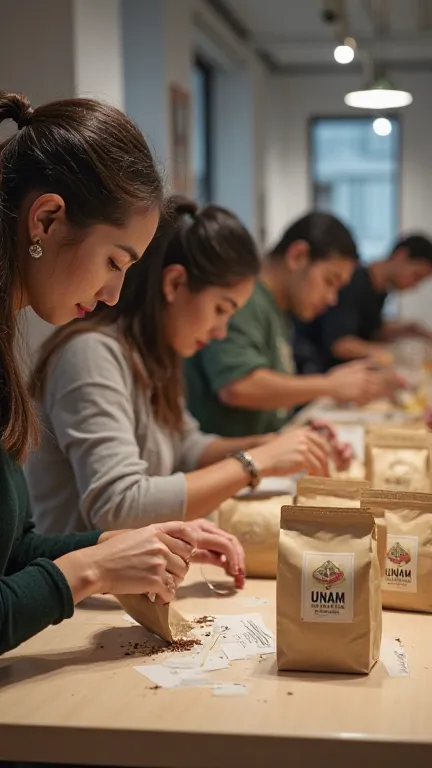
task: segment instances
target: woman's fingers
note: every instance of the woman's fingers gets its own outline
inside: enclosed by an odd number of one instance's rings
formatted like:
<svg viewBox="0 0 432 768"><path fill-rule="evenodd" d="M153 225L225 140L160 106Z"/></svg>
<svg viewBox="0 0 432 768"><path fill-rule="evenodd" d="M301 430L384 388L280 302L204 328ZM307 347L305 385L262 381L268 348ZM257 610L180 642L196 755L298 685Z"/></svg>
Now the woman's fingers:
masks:
<svg viewBox="0 0 432 768"><path fill-rule="evenodd" d="M219 556L219 564L221 564L220 558L222 555L225 559L227 572L233 576L244 569L244 559L240 560L238 550L233 541L233 537L227 538L219 534L213 534L203 533L199 538L199 550L206 550L210 552L215 553ZM194 560L196 559L194 555Z"/></svg>

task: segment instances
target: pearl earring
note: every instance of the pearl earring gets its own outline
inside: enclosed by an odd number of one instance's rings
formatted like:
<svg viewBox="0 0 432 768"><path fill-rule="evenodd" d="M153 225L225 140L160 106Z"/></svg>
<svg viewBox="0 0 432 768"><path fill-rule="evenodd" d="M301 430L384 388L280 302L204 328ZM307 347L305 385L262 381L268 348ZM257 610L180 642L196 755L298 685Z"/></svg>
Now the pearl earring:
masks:
<svg viewBox="0 0 432 768"><path fill-rule="evenodd" d="M42 243L41 239L38 238L29 248L29 253L33 258L38 259L43 255L43 250Z"/></svg>

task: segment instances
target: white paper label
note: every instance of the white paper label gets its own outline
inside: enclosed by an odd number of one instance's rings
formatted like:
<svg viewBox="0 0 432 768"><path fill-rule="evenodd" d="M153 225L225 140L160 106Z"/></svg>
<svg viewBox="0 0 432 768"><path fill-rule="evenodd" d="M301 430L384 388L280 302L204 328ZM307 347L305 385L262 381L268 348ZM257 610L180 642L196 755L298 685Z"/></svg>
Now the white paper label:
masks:
<svg viewBox="0 0 432 768"><path fill-rule="evenodd" d="M331 622L352 622L354 606L354 553L321 553L303 552L301 617L304 621Z"/></svg>
<svg viewBox="0 0 432 768"><path fill-rule="evenodd" d="M387 591L399 591L417 593L418 542L418 538L411 536L402 536L387 534L387 548L385 572L382 583L382 588Z"/></svg>

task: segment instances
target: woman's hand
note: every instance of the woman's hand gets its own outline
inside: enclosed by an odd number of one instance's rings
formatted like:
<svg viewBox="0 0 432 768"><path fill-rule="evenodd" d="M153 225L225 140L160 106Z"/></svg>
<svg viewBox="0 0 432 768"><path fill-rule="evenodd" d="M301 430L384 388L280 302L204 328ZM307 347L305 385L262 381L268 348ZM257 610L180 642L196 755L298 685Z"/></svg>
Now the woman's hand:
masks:
<svg viewBox="0 0 432 768"><path fill-rule="evenodd" d="M242 588L244 585L245 561L245 556L243 548L237 538L219 528L213 523L206 519L201 518L187 524L193 529L197 536L197 549L192 558L193 562L204 564L210 564L222 567L226 573L234 578L236 588Z"/></svg>
<svg viewBox="0 0 432 768"><path fill-rule="evenodd" d="M249 452L251 456L264 476L283 476L296 474L300 472L306 472L313 475L322 476L329 476L329 461L331 454L331 448L328 440L310 428L298 428L286 430L278 435L275 439L265 445Z"/></svg>
<svg viewBox="0 0 432 768"><path fill-rule="evenodd" d="M352 447L349 443L341 443L338 439L336 431L331 423L318 419L312 419L309 423L310 427L327 439L331 448L332 456L335 466L338 471L343 471L349 468L354 457L354 453Z"/></svg>
<svg viewBox="0 0 432 768"><path fill-rule="evenodd" d="M180 522L171 522L118 533L102 534L97 545L68 554L58 559L56 564L64 574L72 590L76 602L94 593L131 594L154 594L163 602L168 602L173 599L177 587L185 577L191 559L197 547L197 533L191 525Z"/></svg>

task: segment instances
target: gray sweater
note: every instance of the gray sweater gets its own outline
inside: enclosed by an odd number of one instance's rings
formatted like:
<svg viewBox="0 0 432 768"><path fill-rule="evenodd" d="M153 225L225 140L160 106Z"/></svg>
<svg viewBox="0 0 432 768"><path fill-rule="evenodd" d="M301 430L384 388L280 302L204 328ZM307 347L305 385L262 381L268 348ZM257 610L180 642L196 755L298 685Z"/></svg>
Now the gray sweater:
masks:
<svg viewBox="0 0 432 768"><path fill-rule="evenodd" d="M195 470L205 449L215 437L202 434L193 418L185 410L183 431L174 434L156 422L150 403L150 396L137 384L123 348L114 335L92 332L76 336L57 353L50 367L42 405L43 435L39 449L30 456L26 469L37 529L47 533L103 529L135 528L153 523L184 518L186 503L186 485L184 473Z"/></svg>

